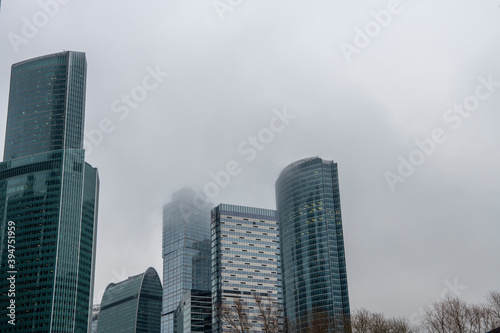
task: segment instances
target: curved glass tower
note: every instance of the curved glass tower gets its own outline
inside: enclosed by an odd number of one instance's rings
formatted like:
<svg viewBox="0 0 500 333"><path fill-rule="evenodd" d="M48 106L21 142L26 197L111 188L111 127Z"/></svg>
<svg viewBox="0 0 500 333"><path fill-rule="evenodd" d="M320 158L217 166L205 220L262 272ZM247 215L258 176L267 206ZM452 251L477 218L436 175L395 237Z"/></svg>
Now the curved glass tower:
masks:
<svg viewBox="0 0 500 333"><path fill-rule="evenodd" d="M162 288L159 276L154 268L148 268L146 272L135 276L130 277L126 280L116 284L112 283L108 285L103 296L97 326L97 333L114 333L118 332L123 333L133 333L137 332L146 333L159 333L161 328Z"/></svg>
<svg viewBox="0 0 500 333"><path fill-rule="evenodd" d="M301 160L291 164L282 171L276 183L276 194L281 246L284 307L287 326L289 331L301 332L319 327L330 332L349 332L350 314L340 201L337 164L332 161L325 161L318 157Z"/></svg>
<svg viewBox="0 0 500 333"><path fill-rule="evenodd" d="M8 314L11 321L1 320L0 332L87 332L93 294L99 182L98 171L85 162L85 153L82 146L85 91L86 62L84 53L68 51L24 61L12 66L4 160L0 165L0 306L2 319Z"/></svg>

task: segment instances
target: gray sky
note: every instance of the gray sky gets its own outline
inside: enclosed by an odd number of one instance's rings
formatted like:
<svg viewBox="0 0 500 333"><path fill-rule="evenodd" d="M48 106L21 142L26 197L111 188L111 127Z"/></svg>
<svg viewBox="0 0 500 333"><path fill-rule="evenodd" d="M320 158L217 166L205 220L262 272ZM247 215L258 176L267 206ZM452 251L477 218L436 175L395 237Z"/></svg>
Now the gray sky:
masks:
<svg viewBox="0 0 500 333"><path fill-rule="evenodd" d="M499 290L498 277L500 273L498 241L499 232L500 104L500 3L492 0L390 1L262 0L178 1L85 0L5 0L0 13L0 138L4 138L11 64L30 58L64 50L85 51L88 63L86 122L87 161L99 169L101 181L95 299L99 303L106 286L154 266L161 275L161 207L177 189L191 185L201 190L212 180L209 174L225 169L229 161L238 161L240 173L231 177L229 182L212 201L275 209L274 183L283 167L296 160L316 155L339 163L340 181L351 307L418 319L418 310L427 302L437 299L446 292L459 294L469 301L478 303L490 290ZM258 149L251 153L252 136L259 138ZM289 115L283 123L273 119L277 113Z"/></svg>

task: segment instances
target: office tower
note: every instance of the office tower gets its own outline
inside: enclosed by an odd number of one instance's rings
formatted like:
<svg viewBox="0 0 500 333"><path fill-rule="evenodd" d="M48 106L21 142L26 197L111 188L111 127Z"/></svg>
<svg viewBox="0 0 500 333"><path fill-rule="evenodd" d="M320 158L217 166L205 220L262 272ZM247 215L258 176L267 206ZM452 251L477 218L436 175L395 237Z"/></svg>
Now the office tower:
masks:
<svg viewBox="0 0 500 333"><path fill-rule="evenodd" d="M262 331L265 322L278 331L281 331L281 311L282 303L279 231L275 210L264 209L224 204L220 204L211 211L212 265L213 331L217 333L239 331L242 325L246 331ZM238 309L242 310L243 315L238 316ZM259 303L264 306L259 309Z"/></svg>
<svg viewBox="0 0 500 333"><path fill-rule="evenodd" d="M212 306L211 291L188 290L181 300L175 312L174 319L174 333L180 333L196 332L211 333L212 331Z"/></svg>
<svg viewBox="0 0 500 333"><path fill-rule="evenodd" d="M45 152L67 149L82 149L83 142L86 82L86 63L85 54L80 52L64 52L21 62L12 66L4 155L4 161Z"/></svg>
<svg viewBox="0 0 500 333"><path fill-rule="evenodd" d="M89 323L93 292L99 183L97 170L85 162L82 144L85 100L86 61L84 53L68 51L36 58L13 65L12 69L4 155L4 162L0 163L0 265L2 269L0 273L0 305L2 317L7 319L5 310L15 301L15 309L7 310L15 313L15 327L4 320L0 321L0 332L87 332ZM16 288L15 295L7 293L11 285L7 280L8 276L14 279Z"/></svg>
<svg viewBox="0 0 500 333"><path fill-rule="evenodd" d="M337 164L332 161L327 161L317 157L300 160L291 164L282 171L276 183L276 194L281 247L284 308L288 329L299 332L319 326L331 332L348 332L347 325L350 316L340 199Z"/></svg>
<svg viewBox="0 0 500 333"><path fill-rule="evenodd" d="M163 300L162 333L173 333L174 327L174 313L185 293L192 290L210 291L210 265L211 261L210 236L210 210L212 205L204 200L191 189L185 188L173 194L171 202L163 207Z"/></svg>
<svg viewBox="0 0 500 333"><path fill-rule="evenodd" d="M145 273L130 277L126 280L118 283L112 283L107 286L102 299L97 326L97 333L114 333L118 332L123 333L160 333L161 325L162 288L160 279L155 269L150 267Z"/></svg>

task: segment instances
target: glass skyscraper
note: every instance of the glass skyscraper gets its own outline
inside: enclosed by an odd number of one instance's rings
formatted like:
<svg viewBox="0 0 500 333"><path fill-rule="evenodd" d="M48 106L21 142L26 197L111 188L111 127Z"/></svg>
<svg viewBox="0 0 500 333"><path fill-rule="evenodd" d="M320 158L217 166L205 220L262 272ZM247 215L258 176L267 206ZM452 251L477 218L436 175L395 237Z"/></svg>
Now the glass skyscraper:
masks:
<svg viewBox="0 0 500 333"><path fill-rule="evenodd" d="M63 52L18 63L12 66L4 155L4 161L39 153L64 149L82 149L84 124L86 81L86 63L85 54L80 52Z"/></svg>
<svg viewBox="0 0 500 333"><path fill-rule="evenodd" d="M284 307L288 331L304 332L312 328L321 326L323 330L331 332L349 332L350 314L344 245L337 163L315 157L298 161L287 166L281 173L276 183L276 194L281 246Z"/></svg>
<svg viewBox="0 0 500 333"><path fill-rule="evenodd" d="M210 265L211 261L210 228L210 210L212 205L204 200L191 189L187 188L173 194L171 202L163 207L163 300L162 333L174 333L174 313L185 293L191 290L210 291Z"/></svg>
<svg viewBox="0 0 500 333"><path fill-rule="evenodd" d="M211 219L212 261L212 280L213 332L219 333L226 332L240 332L243 326L244 332L277 332L282 330L282 297L279 231L275 210L225 204L221 204L212 210ZM242 315L238 315L235 302L240 302ZM259 308L258 299L263 306Z"/></svg>
<svg viewBox="0 0 500 333"><path fill-rule="evenodd" d="M85 162L82 144L85 101L86 60L84 53L69 51L28 60L12 66L4 157L4 162L0 163L0 294L1 317L6 318L6 311L15 312L15 326L4 320L0 321L0 332L87 332L93 294L99 182L97 170ZM15 286L15 292L8 292L13 287L12 280ZM6 309L13 304L15 311Z"/></svg>
<svg viewBox="0 0 500 333"><path fill-rule="evenodd" d="M162 288L159 276L154 268L148 268L146 272L135 276L130 277L126 280L118 283L112 283L108 285L103 296L97 324L97 333L159 333L161 326Z"/></svg>

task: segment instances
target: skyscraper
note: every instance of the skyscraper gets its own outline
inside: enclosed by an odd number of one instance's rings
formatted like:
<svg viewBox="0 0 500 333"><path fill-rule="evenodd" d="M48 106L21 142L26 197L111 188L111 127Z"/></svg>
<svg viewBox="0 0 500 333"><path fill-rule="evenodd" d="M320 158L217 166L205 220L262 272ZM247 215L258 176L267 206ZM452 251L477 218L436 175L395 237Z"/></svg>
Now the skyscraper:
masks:
<svg viewBox="0 0 500 333"><path fill-rule="evenodd" d="M267 331L281 331L281 314L282 300L279 231L275 210L224 204L220 204L211 211L212 266L213 333L241 331L241 325L248 332L258 332L263 331L265 324L269 325Z"/></svg>
<svg viewBox="0 0 500 333"><path fill-rule="evenodd" d="M109 284L104 293L97 323L97 333L159 333L161 326L162 288L160 279L155 269L150 267L145 273L130 277L124 281Z"/></svg>
<svg viewBox="0 0 500 333"><path fill-rule="evenodd" d="M83 149L86 82L86 59L84 53L69 51L41 57L21 62L12 66L4 155L4 161L45 152L67 149Z"/></svg>
<svg viewBox="0 0 500 333"><path fill-rule="evenodd" d="M0 332L87 332L93 293L99 181L97 170L85 162L82 144L85 101L86 60L84 53L67 51L21 62L12 66L4 157L4 162L0 163L0 291L1 295L0 306L3 318L8 314L13 323L3 319L0 324Z"/></svg>
<svg viewBox="0 0 500 333"><path fill-rule="evenodd" d="M163 300L162 333L173 333L174 327L174 313L185 293L191 290L210 291L210 265L211 261L210 236L210 210L212 205L196 195L192 189L186 188L173 194L172 201L163 207Z"/></svg>
<svg viewBox="0 0 500 333"><path fill-rule="evenodd" d="M276 183L276 194L281 247L284 302L285 315L289 330L300 332L309 329L313 326L323 326L331 332L343 332L350 315L340 198L337 163L315 157L301 160L291 164L282 171Z"/></svg>

